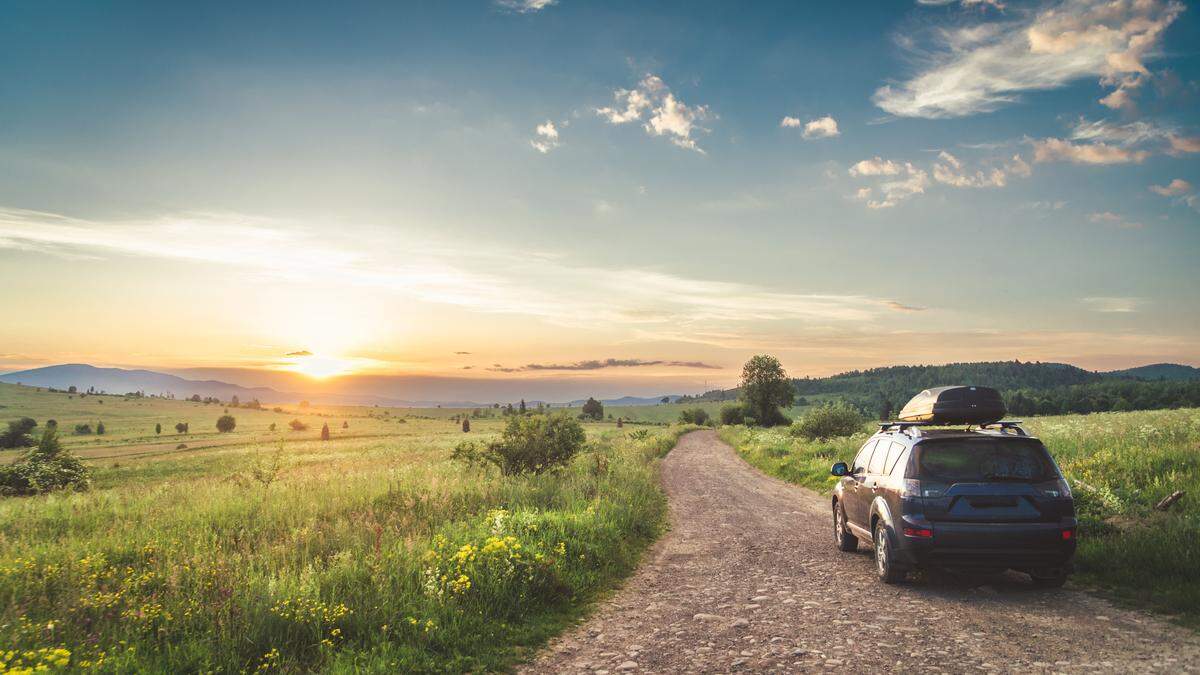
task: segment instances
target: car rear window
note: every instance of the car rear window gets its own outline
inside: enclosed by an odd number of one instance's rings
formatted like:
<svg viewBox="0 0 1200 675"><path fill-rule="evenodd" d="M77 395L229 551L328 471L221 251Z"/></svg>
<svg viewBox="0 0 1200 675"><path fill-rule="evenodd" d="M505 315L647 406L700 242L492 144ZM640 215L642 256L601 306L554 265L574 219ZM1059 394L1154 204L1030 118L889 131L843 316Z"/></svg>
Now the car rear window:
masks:
<svg viewBox="0 0 1200 675"><path fill-rule="evenodd" d="M981 439L949 439L925 441L918 444L917 478L950 484L965 482L1039 482L1058 479L1058 472L1041 442L1030 439Z"/></svg>

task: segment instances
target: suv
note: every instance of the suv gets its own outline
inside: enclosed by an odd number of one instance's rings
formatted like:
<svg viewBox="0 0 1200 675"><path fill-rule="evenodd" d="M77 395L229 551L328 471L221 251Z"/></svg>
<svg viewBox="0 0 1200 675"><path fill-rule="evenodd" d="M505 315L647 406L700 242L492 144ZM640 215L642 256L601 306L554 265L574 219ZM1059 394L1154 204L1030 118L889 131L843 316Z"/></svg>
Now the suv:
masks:
<svg viewBox="0 0 1200 675"><path fill-rule="evenodd" d="M976 430L926 430L923 423L882 423L879 431L861 448L851 466L841 461L833 466L832 474L840 478L832 496L835 543L843 551L855 551L860 539L874 547L877 576L885 583L899 583L911 568L926 567L994 574L1010 568L1030 574L1036 586L1060 587L1069 575L1076 544L1076 519L1070 489L1042 443L1013 422L982 425Z"/></svg>

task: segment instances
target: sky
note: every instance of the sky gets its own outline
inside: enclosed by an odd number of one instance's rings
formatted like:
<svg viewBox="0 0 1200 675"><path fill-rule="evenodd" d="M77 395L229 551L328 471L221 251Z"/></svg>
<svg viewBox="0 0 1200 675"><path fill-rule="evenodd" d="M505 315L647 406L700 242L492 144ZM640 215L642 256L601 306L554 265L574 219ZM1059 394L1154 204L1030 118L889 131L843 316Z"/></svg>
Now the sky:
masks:
<svg viewBox="0 0 1200 675"><path fill-rule="evenodd" d="M248 385L299 374L318 383L353 373L533 398L693 392L736 384L742 362L755 353L775 354L794 377L882 365L1008 359L1062 361L1101 370L1165 361L1200 365L1200 7L1167 0L926 0L869 3L587 2L583 0L481 0L456 2L302 3L0 2L0 371L71 362L217 375Z"/></svg>

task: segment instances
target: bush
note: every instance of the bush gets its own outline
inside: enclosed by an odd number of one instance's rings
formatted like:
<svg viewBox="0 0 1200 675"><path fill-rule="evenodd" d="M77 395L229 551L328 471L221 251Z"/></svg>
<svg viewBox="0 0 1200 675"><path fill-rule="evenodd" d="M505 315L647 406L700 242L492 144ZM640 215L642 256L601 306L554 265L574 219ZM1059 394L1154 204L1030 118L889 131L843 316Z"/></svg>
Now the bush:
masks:
<svg viewBox="0 0 1200 675"><path fill-rule="evenodd" d="M326 441L330 440L330 430L327 423L323 425L320 434L320 438L322 441Z"/></svg>
<svg viewBox="0 0 1200 675"><path fill-rule="evenodd" d="M22 418L8 422L8 429L4 432L0 434L0 448L5 449L23 448L33 446L35 443L30 433L37 425L36 421L28 417L22 417Z"/></svg>
<svg viewBox="0 0 1200 675"><path fill-rule="evenodd" d="M710 417L707 411L702 408L695 408L682 410L680 414L680 422L686 424L704 425L708 423Z"/></svg>
<svg viewBox="0 0 1200 675"><path fill-rule="evenodd" d="M0 466L0 495L29 495L70 488L80 490L90 487L90 472L74 455L64 450L59 442L56 426L48 426L44 429L40 443L11 465Z"/></svg>
<svg viewBox="0 0 1200 675"><path fill-rule="evenodd" d="M184 434L188 433L189 429L189 424L185 422L180 422L175 425L175 430L180 434Z"/></svg>
<svg viewBox="0 0 1200 675"><path fill-rule="evenodd" d="M720 413L720 421L722 425L738 425L745 424L746 413L744 405L726 405L721 408Z"/></svg>
<svg viewBox="0 0 1200 675"><path fill-rule="evenodd" d="M236 427L236 419L230 415L223 415L217 420L216 427L219 432L224 433L232 432Z"/></svg>
<svg viewBox="0 0 1200 675"><path fill-rule="evenodd" d="M90 424L83 423L75 425L74 430L75 435L88 435L92 434L92 428Z"/></svg>
<svg viewBox="0 0 1200 675"><path fill-rule="evenodd" d="M471 465L494 464L506 475L517 475L527 473L539 474L557 467L565 466L584 445L585 435L582 425L564 414L525 417L515 416L510 418L499 440L490 442L481 449L475 442L462 442L454 449L451 458Z"/></svg>
<svg viewBox="0 0 1200 675"><path fill-rule="evenodd" d="M294 431L303 431L308 429L308 425L298 419L294 419L289 423L289 427Z"/></svg>
<svg viewBox="0 0 1200 675"><path fill-rule="evenodd" d="M791 433L811 440L850 436L863 430L864 418L856 408L842 400L814 408L805 414L802 420L792 426Z"/></svg>
<svg viewBox="0 0 1200 675"><path fill-rule="evenodd" d="M105 434L106 430L104 423L100 420L97 424L95 433L98 435L102 435Z"/></svg>

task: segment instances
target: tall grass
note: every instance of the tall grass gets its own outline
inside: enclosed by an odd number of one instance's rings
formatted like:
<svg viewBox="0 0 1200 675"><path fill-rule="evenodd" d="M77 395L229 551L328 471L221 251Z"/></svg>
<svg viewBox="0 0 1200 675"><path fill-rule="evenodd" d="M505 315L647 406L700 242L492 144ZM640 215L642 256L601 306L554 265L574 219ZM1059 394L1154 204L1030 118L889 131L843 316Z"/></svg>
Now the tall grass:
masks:
<svg viewBox="0 0 1200 675"><path fill-rule="evenodd" d="M252 468L270 472L270 448L235 457L224 451L205 461L180 461L177 475L167 459L124 482L115 468L100 477L107 490L0 501L0 657L17 652L4 666L59 665L113 672L353 671L357 672L456 671L504 668L565 624L590 601L631 570L643 548L660 533L666 502L656 480L657 460L671 448L681 428L629 435L613 430L600 432L567 469L553 475L514 477L460 468L444 460L456 435L296 444L284 448L275 482L254 479Z"/></svg>
<svg viewBox="0 0 1200 675"><path fill-rule="evenodd" d="M1200 409L1185 409L1034 418L1025 426L1042 440L1071 484L1081 522L1076 580L1119 598L1165 612L1194 627L1200 627L1200 489ZM824 441L805 441L789 435L787 431L724 427L720 433L747 461L765 472L828 494L835 480L828 472L834 461L850 461L872 430L867 426L855 436ZM1154 504L1176 490L1184 490L1187 494L1168 514L1154 511Z"/></svg>

